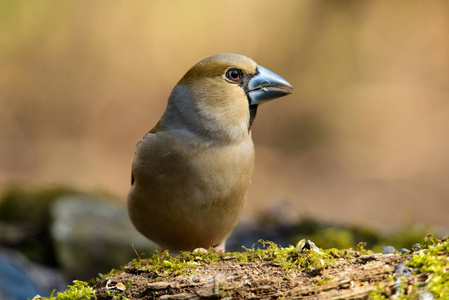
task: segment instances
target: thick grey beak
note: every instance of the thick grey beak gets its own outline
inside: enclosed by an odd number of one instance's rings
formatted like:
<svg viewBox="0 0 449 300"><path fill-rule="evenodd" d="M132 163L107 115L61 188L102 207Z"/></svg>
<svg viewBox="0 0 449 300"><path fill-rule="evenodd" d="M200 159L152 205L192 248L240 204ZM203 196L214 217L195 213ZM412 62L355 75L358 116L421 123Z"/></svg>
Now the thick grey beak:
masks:
<svg viewBox="0 0 449 300"><path fill-rule="evenodd" d="M248 85L249 90L248 94L250 101L250 105L257 105L273 99L281 97L292 93L294 89L293 89L292 85L280 76L261 66L257 66L257 68L259 73L254 76L249 80Z"/></svg>

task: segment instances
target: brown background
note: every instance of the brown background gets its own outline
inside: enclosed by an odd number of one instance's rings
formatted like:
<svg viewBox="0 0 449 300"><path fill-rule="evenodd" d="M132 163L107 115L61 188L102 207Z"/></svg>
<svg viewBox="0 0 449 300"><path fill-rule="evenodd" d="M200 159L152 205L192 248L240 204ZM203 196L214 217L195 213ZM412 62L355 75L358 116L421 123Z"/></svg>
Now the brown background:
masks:
<svg viewBox="0 0 449 300"><path fill-rule="evenodd" d="M244 54L288 80L296 89L294 94L261 106L253 128L253 136L256 147L256 167L245 216L251 218L283 201L292 202L293 213L341 223L363 224L384 230L412 224L428 224L441 228L449 228L449 1L322 1L318 0L196 1L31 1L0 1L0 193L13 183L43 187L53 184L61 184L85 191L107 191L124 201L130 182L130 167L136 143L157 121L163 111L170 91L183 74L196 62L210 55L225 52Z"/></svg>

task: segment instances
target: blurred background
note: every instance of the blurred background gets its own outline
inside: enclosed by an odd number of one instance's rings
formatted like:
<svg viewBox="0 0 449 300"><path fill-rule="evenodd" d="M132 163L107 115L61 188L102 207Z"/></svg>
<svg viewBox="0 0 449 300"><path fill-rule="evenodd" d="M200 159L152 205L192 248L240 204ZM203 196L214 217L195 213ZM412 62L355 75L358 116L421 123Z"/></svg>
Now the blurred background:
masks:
<svg viewBox="0 0 449 300"><path fill-rule="evenodd" d="M187 70L199 60L218 53L229 52L243 54L288 80L295 88L295 94L261 105L253 127L253 137L256 149L256 166L244 218L248 222L255 222L273 212L282 211L280 219L310 218L342 225L360 225L386 232L413 225L426 225L448 234L449 223L449 1L326 1L322 0L192 1L13 1L2 0L0 6L0 192L6 193L12 186L40 188L57 185L88 193L101 191L124 203L130 184L130 168L136 144L156 123L164 110L170 91Z"/></svg>

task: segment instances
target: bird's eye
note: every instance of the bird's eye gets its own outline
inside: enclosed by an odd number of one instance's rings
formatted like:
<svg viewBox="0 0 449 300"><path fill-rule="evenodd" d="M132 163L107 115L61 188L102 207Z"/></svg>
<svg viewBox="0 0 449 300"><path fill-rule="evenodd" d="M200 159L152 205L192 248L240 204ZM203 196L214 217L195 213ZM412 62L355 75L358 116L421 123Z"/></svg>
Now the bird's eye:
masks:
<svg viewBox="0 0 449 300"><path fill-rule="evenodd" d="M227 70L226 75L227 78L233 81L237 81L241 79L242 75L242 71L239 69L232 68L232 69Z"/></svg>

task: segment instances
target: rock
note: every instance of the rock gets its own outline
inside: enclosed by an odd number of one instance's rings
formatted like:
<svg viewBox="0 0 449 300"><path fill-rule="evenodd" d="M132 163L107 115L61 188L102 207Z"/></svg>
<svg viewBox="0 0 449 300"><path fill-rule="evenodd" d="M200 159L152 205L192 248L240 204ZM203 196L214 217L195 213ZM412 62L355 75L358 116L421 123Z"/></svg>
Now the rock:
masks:
<svg viewBox="0 0 449 300"><path fill-rule="evenodd" d="M382 253L385 254L389 254L394 252L395 251L397 250L392 246L385 246L383 247L382 248Z"/></svg>
<svg viewBox="0 0 449 300"><path fill-rule="evenodd" d="M419 300L431 300L435 299L434 295L432 293L426 292L422 292L418 297Z"/></svg>
<svg viewBox="0 0 449 300"><path fill-rule="evenodd" d="M408 276L412 275L412 271L402 263L398 263L395 267L393 273L398 276L404 276L408 277Z"/></svg>
<svg viewBox="0 0 449 300"><path fill-rule="evenodd" d="M35 295L39 294L43 296L49 296L52 290L61 291L65 290L67 283L59 271L47 268L31 262L21 254L12 250L0 249L0 299L5 300L15 300L32 299Z"/></svg>
<svg viewBox="0 0 449 300"><path fill-rule="evenodd" d="M129 220L126 208L109 199L102 199L81 195L71 195L58 198L50 209L53 220L51 231L55 246L58 260L67 274L73 278L86 280L100 273L109 272L113 267L117 268L136 257L132 244L139 253L145 252L152 255L157 246L138 233Z"/></svg>
<svg viewBox="0 0 449 300"><path fill-rule="evenodd" d="M421 247L420 243L416 243L412 246L412 250L414 251L418 251L422 248Z"/></svg>
<svg viewBox="0 0 449 300"><path fill-rule="evenodd" d="M401 248L399 251L404 254L410 254L411 252L411 251L405 248Z"/></svg>

